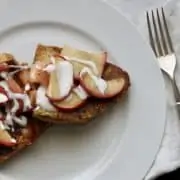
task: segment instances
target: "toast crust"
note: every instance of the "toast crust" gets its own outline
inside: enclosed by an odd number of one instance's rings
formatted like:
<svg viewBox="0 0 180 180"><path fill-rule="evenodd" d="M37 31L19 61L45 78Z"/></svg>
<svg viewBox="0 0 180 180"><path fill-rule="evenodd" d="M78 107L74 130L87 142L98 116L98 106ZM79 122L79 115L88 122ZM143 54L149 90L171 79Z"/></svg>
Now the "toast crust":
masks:
<svg viewBox="0 0 180 180"><path fill-rule="evenodd" d="M102 77L106 80L109 80L114 78L121 77L125 79L125 85L123 89L120 94L119 94L115 97L106 100L91 98L88 99L81 108L69 112L61 111L60 110L57 112L47 111L41 108L36 109L33 113L33 116L38 119L47 122L65 124L84 124L90 121L98 115L108 109L111 104L118 101L123 95L127 92L130 85L130 81L128 73L115 65L114 65L110 63L106 63L103 73ZM61 48L39 45L36 50L34 62L43 60L43 58L47 59L49 54L54 55L54 54L58 54L61 52Z"/></svg>
<svg viewBox="0 0 180 180"><path fill-rule="evenodd" d="M50 125L49 123L40 122L40 121L33 119L28 121L30 121L30 122L27 127L22 129L20 134L16 135L17 145L14 146L10 148L11 147L6 147L0 146L0 163L2 163L6 161L17 154L17 153L23 149L24 149L34 143L38 138Z"/></svg>

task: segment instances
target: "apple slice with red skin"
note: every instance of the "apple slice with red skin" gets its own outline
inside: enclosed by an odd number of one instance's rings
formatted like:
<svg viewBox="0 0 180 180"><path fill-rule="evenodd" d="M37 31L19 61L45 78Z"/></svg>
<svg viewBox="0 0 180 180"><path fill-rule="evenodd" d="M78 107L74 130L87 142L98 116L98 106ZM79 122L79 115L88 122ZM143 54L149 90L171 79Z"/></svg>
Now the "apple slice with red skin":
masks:
<svg viewBox="0 0 180 180"><path fill-rule="evenodd" d="M17 144L16 143L16 142L10 135L7 131L1 128L0 129L0 144L7 147L11 147Z"/></svg>
<svg viewBox="0 0 180 180"><path fill-rule="evenodd" d="M24 94L24 91L23 90L17 82L11 77L10 76L7 80L7 83L9 88L13 93ZM17 98L17 100L16 98L19 107L18 108L17 112L13 112L19 114L23 112L24 110L23 111L24 107L24 103L23 100ZM31 111L31 109L26 110L29 111ZM13 103L15 103L14 101Z"/></svg>
<svg viewBox="0 0 180 180"><path fill-rule="evenodd" d="M72 65L73 63L74 78L78 80L80 79L80 75L79 77L81 71L84 67L88 67L92 69L90 70L93 70L92 67L87 64L80 62L82 60L85 62L88 61L86 62L94 63L94 64L97 69L96 73L95 71L94 73L99 76L101 76L103 72L105 65L105 64L107 60L107 52L95 53L88 52L81 50L76 49L66 45L67 46L64 46L61 52L61 56L65 58L66 60L71 61ZM76 59L79 59L80 61L76 61Z"/></svg>
<svg viewBox="0 0 180 180"><path fill-rule="evenodd" d="M70 93L73 86L73 67L71 63L67 61L62 60L56 60L55 64L56 68L55 70L50 73L49 85L48 86L46 94L50 101L54 101L55 102L64 100L69 94Z"/></svg>
<svg viewBox="0 0 180 180"><path fill-rule="evenodd" d="M0 105L6 103L8 100L9 102L9 98L7 94L7 93L4 88L0 86Z"/></svg>
<svg viewBox="0 0 180 180"><path fill-rule="evenodd" d="M104 90L104 92L101 92L91 75L87 72L83 72L82 74L81 72L81 77L80 82L81 84L88 93L93 96L97 98L108 99L106 98L111 98L119 94L123 89L125 85L126 80L122 77L116 78L117 79L107 80L107 81L102 79L102 78L94 76L96 78L104 83L105 83L106 87Z"/></svg>
<svg viewBox="0 0 180 180"><path fill-rule="evenodd" d="M51 102L53 106L54 105L58 110L61 110L70 111L78 108L84 104L85 103L88 96L86 93L85 90L82 89L82 87L81 87L81 91L85 91L83 93L85 95L83 95L84 97L82 98L79 96L76 90L80 91L78 89L80 85L78 86L73 88L71 92L68 97L63 100L59 102Z"/></svg>

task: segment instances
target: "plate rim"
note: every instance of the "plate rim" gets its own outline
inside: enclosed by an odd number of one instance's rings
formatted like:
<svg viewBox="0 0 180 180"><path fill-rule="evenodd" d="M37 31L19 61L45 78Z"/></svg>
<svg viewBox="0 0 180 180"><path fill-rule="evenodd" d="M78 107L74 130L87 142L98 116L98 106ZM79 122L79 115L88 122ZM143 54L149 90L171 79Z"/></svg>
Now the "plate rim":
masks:
<svg viewBox="0 0 180 180"><path fill-rule="evenodd" d="M135 27L123 14L118 11L118 12L113 8L106 4L105 1L101 1L100 3L100 0L96 1L97 0L77 0L76 3L81 3L81 5L86 6L87 6L87 2L89 7L95 7L95 6L99 8L100 7L109 13L113 13L112 17L117 16L117 18L120 18L125 19L125 20L130 28L131 26L132 28L141 39L143 39L143 38ZM161 100L165 102L162 103L164 107L162 109L162 119L164 120L161 120L164 125L162 128L161 126L161 133L157 136L159 136L159 139L157 143L156 141L156 147L154 151L154 158L159 148L160 144L162 140L164 130L165 126L166 117L166 103L165 86L164 81L159 68L158 68L158 66L155 68L157 68L159 72L159 76L162 76L157 78L159 78L161 82L160 82L162 86L161 90L162 90ZM13 24L17 25L17 22L7 21L8 18L11 17L14 15L14 12L10 12L10 13L9 17L7 17L7 19L3 21L1 21L3 25L2 25L0 29L0 32L3 28L3 26L6 27L13 26ZM147 54L151 56L152 60L156 60L154 55L152 51L145 40L139 40L142 41L146 48ZM22 17L18 19L18 24L25 21L27 21ZM36 1L34 0L33 1L26 3L33 6L33 4L34 6ZM62 0L61 3L63 2L63 3L67 5L67 1L73 3L69 0ZM37 18L32 15L32 21L37 21ZM38 17L40 21L45 18L40 15L39 17ZM144 176L147 172L148 170L146 167L146 172L143 173L138 173L138 177L139 175L140 174L144 174ZM101 179L102 178L100 173L99 176L96 177L97 180ZM54 16L54 15L50 17L47 17L47 21L50 18L50 22ZM153 159L148 163L150 168L150 164L155 160ZM123 139L128 139L127 135L126 137L127 131ZM18 8L22 10L19 12L25 12L25 10L21 9L21 7ZM13 3L8 7L11 7L12 8L14 4ZM47 0L46 3L50 3L50 0ZM126 141L121 143L125 143L124 146L126 146ZM66 22L66 18L64 18L65 21L63 22ZM36 3L38 4L40 1ZM164 97L164 101L163 99L162 97ZM104 179L102 180L105 180L107 177ZM16 5L15 5L16 7L18 6ZM136 178L137 177L133 178L136 179ZM97 14L97 9L96 12ZM55 14L57 13L56 11Z"/></svg>

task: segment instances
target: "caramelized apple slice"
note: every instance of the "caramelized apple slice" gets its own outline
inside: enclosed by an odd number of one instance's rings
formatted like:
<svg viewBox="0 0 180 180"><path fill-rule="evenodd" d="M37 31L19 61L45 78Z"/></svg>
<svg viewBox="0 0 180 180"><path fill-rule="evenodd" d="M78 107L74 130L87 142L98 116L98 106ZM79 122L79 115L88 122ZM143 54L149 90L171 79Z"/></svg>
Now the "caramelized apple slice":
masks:
<svg viewBox="0 0 180 180"><path fill-rule="evenodd" d="M81 78L80 80L81 84L88 93L93 96L99 98L110 98L115 96L120 93L123 89L125 84L125 79L121 77L119 78L114 79L106 81L101 78L94 75L88 68L84 68L81 72Z"/></svg>
<svg viewBox="0 0 180 180"><path fill-rule="evenodd" d="M71 61L71 62L73 65L74 77L77 79L79 79L79 75L81 71L84 67L88 67L96 74L94 75L100 76L102 75L107 58L107 54L106 52L98 53L91 53L84 51L75 49L68 46L64 46L62 50L61 55L63 57L67 60Z"/></svg>
<svg viewBox="0 0 180 180"><path fill-rule="evenodd" d="M12 77L8 77L7 82L8 85L10 90L15 93L21 93L22 94L24 92L22 88L20 86Z"/></svg>
<svg viewBox="0 0 180 180"><path fill-rule="evenodd" d="M2 122L0 122L0 144L6 146L10 147L15 145L16 144L16 140L12 138L8 132L4 129Z"/></svg>
<svg viewBox="0 0 180 180"><path fill-rule="evenodd" d="M56 69L52 72L50 74L50 78L48 87L47 91L47 95L50 100L53 101L59 101L67 97L69 94L73 86L73 69L72 64L67 61L56 61L55 65Z"/></svg>
<svg viewBox="0 0 180 180"><path fill-rule="evenodd" d="M24 86L30 82L30 69L23 69L23 70L17 73L17 76L20 81Z"/></svg>
<svg viewBox="0 0 180 180"><path fill-rule="evenodd" d="M88 96L88 95L84 89L80 86L80 85L76 87L72 89L72 90L68 97L63 100L64 101L56 102L52 102L52 103L57 109L62 110L72 110L78 108L82 105L83 105L86 100Z"/></svg>

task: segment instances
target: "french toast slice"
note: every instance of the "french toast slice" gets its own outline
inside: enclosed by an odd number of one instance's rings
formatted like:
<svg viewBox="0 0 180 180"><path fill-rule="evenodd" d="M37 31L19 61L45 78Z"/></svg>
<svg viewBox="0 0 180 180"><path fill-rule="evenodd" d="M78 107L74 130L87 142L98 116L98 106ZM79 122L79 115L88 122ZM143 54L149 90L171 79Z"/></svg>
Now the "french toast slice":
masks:
<svg viewBox="0 0 180 180"><path fill-rule="evenodd" d="M119 78L119 77L123 78L125 82L123 88L119 94L112 98L108 99L100 99L91 97L79 108L73 110L69 112L69 111L60 110L56 111L48 111L42 108L38 108L33 111L33 117L43 121L48 122L64 124L84 124L90 121L97 116L110 108L111 104L116 103L117 103L122 96L127 92L130 85L130 79L128 73L117 66L111 63L106 63L102 74L102 78L106 80L110 80L114 78ZM44 61L48 63L49 63L49 56L58 56L60 53L62 49L57 47L51 46L38 45L38 46L35 53L34 64L35 62Z"/></svg>

